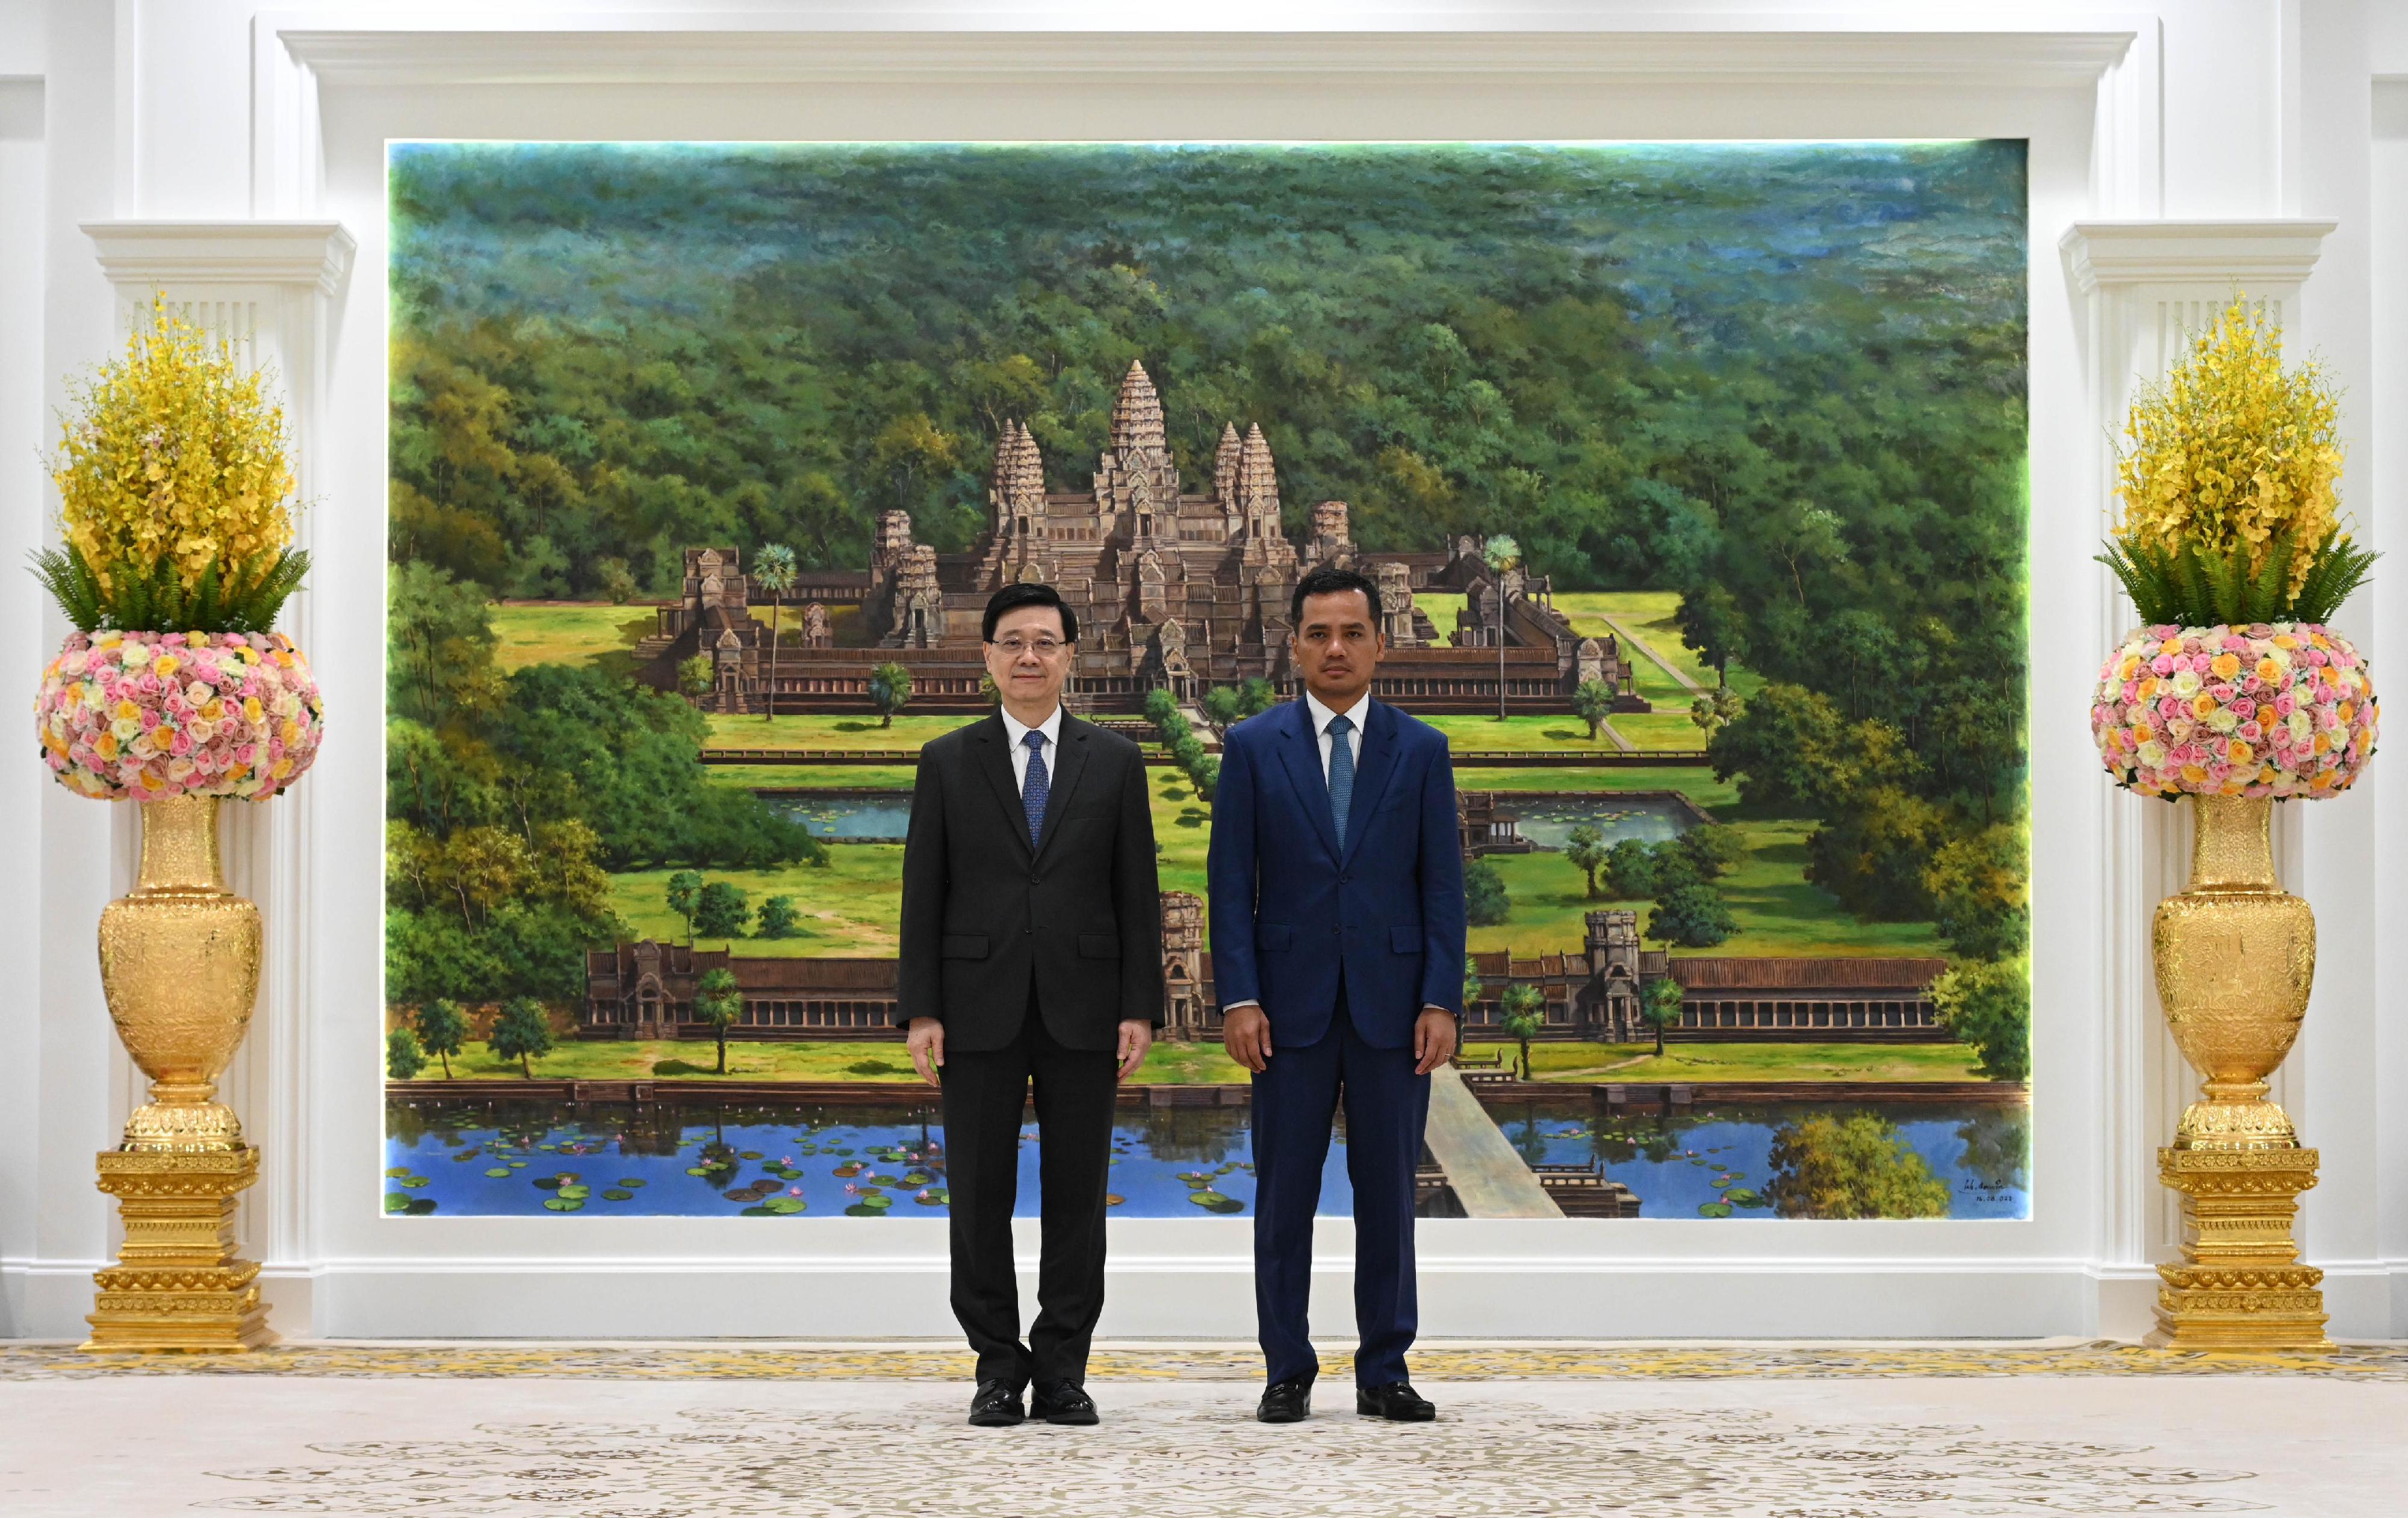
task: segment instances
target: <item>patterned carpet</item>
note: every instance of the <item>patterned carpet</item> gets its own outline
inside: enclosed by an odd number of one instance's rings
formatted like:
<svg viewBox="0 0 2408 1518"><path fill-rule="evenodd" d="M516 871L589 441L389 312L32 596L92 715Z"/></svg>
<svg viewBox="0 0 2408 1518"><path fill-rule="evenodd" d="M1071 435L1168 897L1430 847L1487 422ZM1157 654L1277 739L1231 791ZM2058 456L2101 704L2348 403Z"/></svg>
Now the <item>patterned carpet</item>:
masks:
<svg viewBox="0 0 2408 1518"><path fill-rule="evenodd" d="M1411 1357L1414 1377L1435 1382L1553 1381L2196 1376L2308 1377L2408 1382L2408 1343L2346 1345L2328 1354L2239 1355L2165 1352L2111 1340L2036 1345L1947 1344L1800 1347L1785 1345L1648 1346L1575 1345L1422 1346ZM919 1344L886 1346L503 1344L431 1342L288 1344L244 1355L92 1355L66 1344L0 1343L0 1382L172 1375L476 1379L553 1378L612 1381L820 1381L967 1383L972 1363L965 1352ZM1105 1346L1091 1357L1089 1378L1096 1382L1167 1381L1250 1382L1261 1377L1260 1358L1251 1348ZM1325 1346L1324 1364L1342 1375L1349 1345Z"/></svg>

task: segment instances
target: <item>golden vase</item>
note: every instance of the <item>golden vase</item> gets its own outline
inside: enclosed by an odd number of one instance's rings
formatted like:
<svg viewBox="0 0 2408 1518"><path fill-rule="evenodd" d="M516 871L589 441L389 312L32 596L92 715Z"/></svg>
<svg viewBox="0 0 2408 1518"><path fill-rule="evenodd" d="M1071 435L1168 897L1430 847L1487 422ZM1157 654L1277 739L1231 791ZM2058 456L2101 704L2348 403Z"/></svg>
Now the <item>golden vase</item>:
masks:
<svg viewBox="0 0 2408 1518"><path fill-rule="evenodd" d="M131 1114L123 1133L126 1151L178 1153L225 1152L241 1148L240 1124L229 1109L214 1100L215 1083L247 1032L259 982L263 940L261 918L255 904L226 890L221 871L217 798L188 796L142 804L141 862L136 888L103 909L99 934L100 966L108 1005L121 1039L150 1083L150 1100Z"/></svg>
<svg viewBox="0 0 2408 1518"><path fill-rule="evenodd" d="M215 1096L215 1084L247 1032L260 977L264 933L256 906L224 888L217 832L218 798L180 797L141 804L142 847L137 887L104 909L99 930L100 966L108 1004L122 1041L150 1082L150 1100L129 1117L121 1148L98 1155L99 1189L119 1198L125 1238L116 1265L99 1270L90 1350L236 1351L268 1340L254 1263L238 1259L233 1226L236 1196L258 1177L258 1152L243 1144L238 1121Z"/></svg>
<svg viewBox="0 0 2408 1518"><path fill-rule="evenodd" d="M2318 1270L2302 1265L2291 1233L2299 1196L2316 1182L2317 1152L2300 1147L2288 1114L2266 1097L2268 1079L2296 1040L2311 992L2315 949L2313 910L2276 883L2271 844L2272 798L2193 795L2196 828L2190 882L2157 908L2152 943L2160 1002L2178 1048L2202 1078L2201 1095L2182 1113L2173 1145L2159 1151L2160 1180L2181 1196L2181 1263L2162 1266L2152 1343L2183 1349L2290 1350L2328 1347Z"/></svg>

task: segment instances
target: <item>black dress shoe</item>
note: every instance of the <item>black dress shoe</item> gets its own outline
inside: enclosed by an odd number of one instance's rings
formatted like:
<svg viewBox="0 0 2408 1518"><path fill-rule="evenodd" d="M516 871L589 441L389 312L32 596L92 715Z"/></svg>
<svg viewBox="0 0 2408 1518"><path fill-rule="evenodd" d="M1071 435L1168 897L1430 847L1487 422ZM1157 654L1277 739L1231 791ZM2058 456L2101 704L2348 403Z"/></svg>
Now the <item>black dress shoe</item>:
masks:
<svg viewBox="0 0 2408 1518"><path fill-rule="evenodd" d="M1357 1387L1356 1406L1357 1414L1377 1416L1389 1421L1407 1422L1427 1422L1436 1419L1435 1406L1416 1393L1408 1382L1400 1381L1375 1387Z"/></svg>
<svg viewBox="0 0 2408 1518"><path fill-rule="evenodd" d="M1053 1425L1093 1425L1099 1422L1096 1406L1078 1383L1065 1380L1039 1383L1032 1388L1028 1415Z"/></svg>
<svg viewBox="0 0 2408 1518"><path fill-rule="evenodd" d="M980 1382L973 1397L968 1421L971 1425L986 1427L1013 1426L1025 1422L1025 1415L1020 1390L1000 1380Z"/></svg>
<svg viewBox="0 0 2408 1518"><path fill-rule="evenodd" d="M1310 1415L1312 1377L1295 1377L1270 1384L1262 1395L1255 1415L1258 1421L1269 1424L1283 1424L1305 1421Z"/></svg>

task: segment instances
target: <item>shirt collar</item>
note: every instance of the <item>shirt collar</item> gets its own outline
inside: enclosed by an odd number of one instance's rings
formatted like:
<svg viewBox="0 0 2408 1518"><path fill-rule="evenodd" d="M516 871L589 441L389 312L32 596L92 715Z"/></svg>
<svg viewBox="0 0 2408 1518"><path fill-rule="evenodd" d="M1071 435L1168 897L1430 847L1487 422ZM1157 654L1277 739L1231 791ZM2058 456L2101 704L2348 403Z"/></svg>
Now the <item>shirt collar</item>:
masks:
<svg viewBox="0 0 2408 1518"><path fill-rule="evenodd" d="M1042 723L1034 729L1021 723L1007 710L998 707L998 713L1006 725L1010 741L1015 749L1025 746L1026 735L1033 730L1043 733L1048 750L1058 750L1059 735L1063 713L1059 704Z"/></svg>
<svg viewBox="0 0 2408 1518"><path fill-rule="evenodd" d="M1326 735L1331 721L1339 715L1347 715L1354 723L1355 731L1360 732L1367 714L1368 691L1357 697L1354 705L1341 713L1328 707L1308 690L1304 696L1312 718L1316 738Z"/></svg>

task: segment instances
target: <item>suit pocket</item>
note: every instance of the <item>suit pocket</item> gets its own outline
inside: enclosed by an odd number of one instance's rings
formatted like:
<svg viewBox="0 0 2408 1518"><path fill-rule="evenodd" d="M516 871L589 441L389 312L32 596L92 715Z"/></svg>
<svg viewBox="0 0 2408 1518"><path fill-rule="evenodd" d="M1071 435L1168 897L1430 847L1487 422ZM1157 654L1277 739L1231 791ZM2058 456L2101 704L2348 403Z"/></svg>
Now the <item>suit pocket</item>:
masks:
<svg viewBox="0 0 2408 1518"><path fill-rule="evenodd" d="M1423 932L1420 926L1392 926L1390 935L1392 951L1398 953L1419 953L1423 948Z"/></svg>
<svg viewBox="0 0 2408 1518"><path fill-rule="evenodd" d="M1265 952L1285 952L1294 948L1294 933L1292 927L1284 924L1265 924L1257 925L1256 936L1258 949Z"/></svg>
<svg viewBox="0 0 2408 1518"><path fill-rule="evenodd" d="M1117 959L1120 955L1120 944L1116 936L1105 934L1081 934L1077 939L1081 957L1097 959Z"/></svg>
<svg viewBox="0 0 2408 1518"><path fill-rule="evenodd" d="M949 959L982 959L988 956L990 950L990 940L986 935L949 934L941 936L940 956Z"/></svg>

